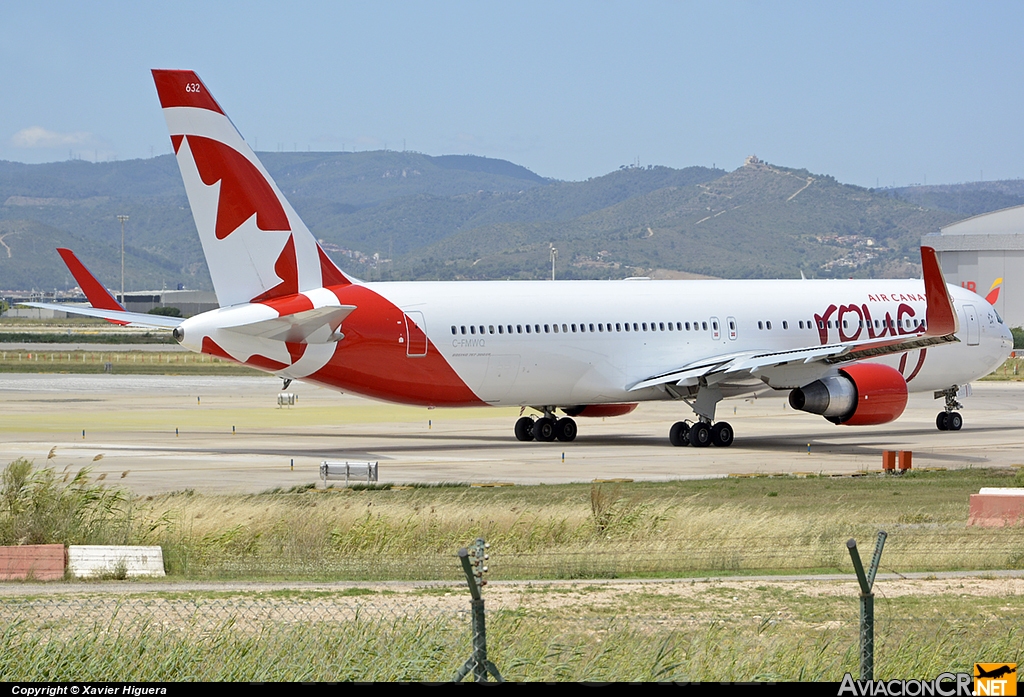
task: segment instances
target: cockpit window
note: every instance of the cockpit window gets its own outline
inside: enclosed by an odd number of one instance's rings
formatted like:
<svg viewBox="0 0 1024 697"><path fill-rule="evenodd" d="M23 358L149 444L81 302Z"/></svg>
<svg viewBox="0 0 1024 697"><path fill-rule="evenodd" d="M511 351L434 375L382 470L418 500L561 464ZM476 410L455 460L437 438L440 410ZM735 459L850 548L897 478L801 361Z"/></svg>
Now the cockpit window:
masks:
<svg viewBox="0 0 1024 697"><path fill-rule="evenodd" d="M993 308L993 311L997 320L999 324L1004 324L1003 320L997 311Z"/></svg>

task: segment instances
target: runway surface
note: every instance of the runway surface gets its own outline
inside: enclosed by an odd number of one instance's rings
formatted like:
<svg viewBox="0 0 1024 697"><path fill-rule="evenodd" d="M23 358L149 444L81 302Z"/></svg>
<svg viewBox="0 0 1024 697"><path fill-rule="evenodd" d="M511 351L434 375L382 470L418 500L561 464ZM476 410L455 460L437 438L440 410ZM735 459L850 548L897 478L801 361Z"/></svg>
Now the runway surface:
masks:
<svg viewBox="0 0 1024 697"><path fill-rule="evenodd" d="M321 460L379 461L381 482L556 483L618 478L657 480L763 473L846 473L880 469L883 449L913 450L914 467L985 467L1024 464L1024 383L976 383L965 405L962 432L938 432L933 422L942 402L927 395L912 395L906 413L893 424L862 428L835 426L817 416L792 411L783 399L722 402L718 416L731 422L737 434L732 448L673 448L666 437L672 422L693 416L683 403L646 403L628 416L604 419L577 419L580 434L574 443L518 443L511 432L519 408L450 410L390 405L295 382L288 391L298 396L296 407L277 407L281 381L272 377L219 377L17 374L0 376L0 465L23 456L41 465L56 445L51 465L58 469L91 467L94 474L143 494L189 489L206 492L255 492L316 482Z"/></svg>

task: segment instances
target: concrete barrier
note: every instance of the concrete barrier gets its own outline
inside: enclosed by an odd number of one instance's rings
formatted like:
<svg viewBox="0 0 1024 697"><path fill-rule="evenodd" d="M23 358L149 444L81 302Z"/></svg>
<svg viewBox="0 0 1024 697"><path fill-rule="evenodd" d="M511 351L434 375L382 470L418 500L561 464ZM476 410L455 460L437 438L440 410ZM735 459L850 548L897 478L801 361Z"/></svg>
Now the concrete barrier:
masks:
<svg viewBox="0 0 1024 697"><path fill-rule="evenodd" d="M66 562L66 552L63 544L50 544L46 545L0 546L0 580L6 581L15 580L31 580L44 581L59 580L64 577Z"/></svg>
<svg viewBox="0 0 1024 697"><path fill-rule="evenodd" d="M1024 488L991 488L987 487L981 489L978 494L970 494L970 511L968 525L988 527L1001 527L1018 523L1024 520Z"/></svg>
<svg viewBox="0 0 1024 697"><path fill-rule="evenodd" d="M68 570L74 576L81 578L107 577L112 578L161 577L165 575L162 556L162 548L158 546L114 546L92 545L68 545Z"/></svg>

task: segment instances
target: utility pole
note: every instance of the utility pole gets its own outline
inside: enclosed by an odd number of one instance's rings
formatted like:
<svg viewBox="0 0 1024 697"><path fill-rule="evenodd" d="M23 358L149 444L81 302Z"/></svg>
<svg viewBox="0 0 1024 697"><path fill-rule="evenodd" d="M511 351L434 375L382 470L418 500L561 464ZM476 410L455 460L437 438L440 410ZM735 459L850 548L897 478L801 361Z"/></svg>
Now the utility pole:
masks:
<svg viewBox="0 0 1024 697"><path fill-rule="evenodd" d="M553 243L549 243L550 245L551 272L551 280L554 281L555 279L555 262L557 255L557 250L554 246Z"/></svg>
<svg viewBox="0 0 1024 697"><path fill-rule="evenodd" d="M129 219L129 216L125 214L118 214L117 218L121 225L121 295L120 300L123 307L125 306L125 295L124 272L124 256L125 224Z"/></svg>

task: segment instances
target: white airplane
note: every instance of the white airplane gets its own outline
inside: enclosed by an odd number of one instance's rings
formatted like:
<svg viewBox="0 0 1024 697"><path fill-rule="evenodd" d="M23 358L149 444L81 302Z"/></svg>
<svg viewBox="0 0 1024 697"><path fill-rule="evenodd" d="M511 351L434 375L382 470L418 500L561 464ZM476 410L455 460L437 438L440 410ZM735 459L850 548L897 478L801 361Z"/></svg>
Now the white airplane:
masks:
<svg viewBox="0 0 1024 697"><path fill-rule="evenodd" d="M612 416L630 413L641 401L676 400L689 404L696 417L673 424L668 437L673 445L728 446L733 442L733 427L715 419L717 403L725 398L785 389L793 407L844 425L881 425L901 416L909 391L932 392L946 401L935 422L940 430L959 430L963 423L957 398L960 387L998 368L1012 348L1012 335L991 305L974 293L945 283L933 249L922 247L923 280L806 280L385 282L368 284L346 275L327 256L201 80L192 71L154 70L153 75L220 307L185 320L126 312L69 252L62 254L95 308L78 312L117 322L172 329L175 340L191 350L244 363L288 380L298 379L397 403L447 407L491 405L533 407L540 417L522 416L514 426L520 441L572 441L577 435L576 416Z"/></svg>

